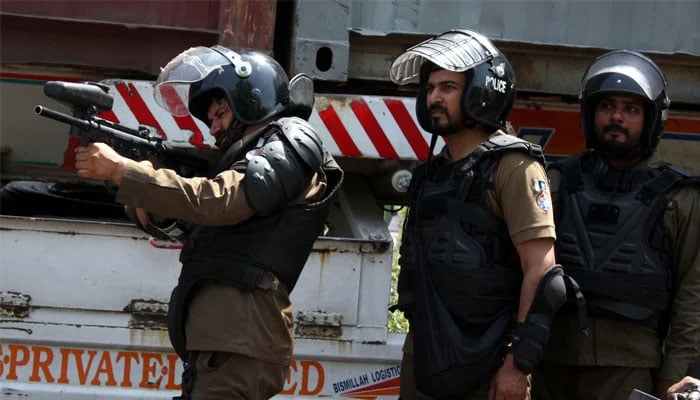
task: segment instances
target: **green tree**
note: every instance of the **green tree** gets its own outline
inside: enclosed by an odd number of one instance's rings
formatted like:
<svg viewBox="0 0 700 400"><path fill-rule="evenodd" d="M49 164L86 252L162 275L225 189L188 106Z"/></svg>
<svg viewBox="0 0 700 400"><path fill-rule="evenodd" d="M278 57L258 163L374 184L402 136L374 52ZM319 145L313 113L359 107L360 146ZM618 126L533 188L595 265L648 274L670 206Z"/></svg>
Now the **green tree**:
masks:
<svg viewBox="0 0 700 400"><path fill-rule="evenodd" d="M394 233L395 237L392 261L391 284L390 299L389 303L390 306L396 304L398 300L398 296L397 285L400 268L398 263L399 255L399 249L403 232L400 228L403 224L402 222L406 215L406 208L404 207L396 213L392 214L399 218L399 222L395 225L399 227L398 232ZM404 333L408 331L408 321L402 312L397 310L393 312L389 312L388 319L388 328L389 332L400 333Z"/></svg>

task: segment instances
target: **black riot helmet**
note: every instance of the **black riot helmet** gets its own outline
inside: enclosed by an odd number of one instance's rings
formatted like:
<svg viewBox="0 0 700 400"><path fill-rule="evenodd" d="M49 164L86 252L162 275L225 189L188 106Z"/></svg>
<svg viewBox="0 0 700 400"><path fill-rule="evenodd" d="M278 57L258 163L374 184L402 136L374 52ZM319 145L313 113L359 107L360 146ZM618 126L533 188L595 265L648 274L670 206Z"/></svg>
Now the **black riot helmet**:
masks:
<svg viewBox="0 0 700 400"><path fill-rule="evenodd" d="M419 85L416 103L416 115L419 123L424 130L430 131L431 123L426 102L426 83L435 66L450 71L468 73L461 106L464 117L479 122L496 129L505 129L507 117L514 103L516 91L516 81L515 74L508 60L493 44L488 38L474 31L461 29L456 29L444 33L410 48L394 60L389 74L393 82L399 84L413 83L417 77Z"/></svg>
<svg viewBox="0 0 700 400"><path fill-rule="evenodd" d="M644 128L640 141L642 157L648 157L653 153L661 138L670 105L670 100L666 93L667 81L660 68L649 58L638 52L626 50L616 50L601 55L589 66L582 79L580 96L582 128L588 148L596 148L596 136L594 128L595 111L598 102L604 93L619 93L635 95L641 97L645 104L645 119Z"/></svg>
<svg viewBox="0 0 700 400"><path fill-rule="evenodd" d="M207 111L213 99L226 98L235 116L234 122L246 126L256 125L284 113L289 105L290 98L288 76L278 62L271 57L261 52L252 50L233 50L217 45L210 47L196 47L188 49L169 62L161 72L156 83L155 98L157 103L174 115L183 117L188 112L208 125Z"/></svg>

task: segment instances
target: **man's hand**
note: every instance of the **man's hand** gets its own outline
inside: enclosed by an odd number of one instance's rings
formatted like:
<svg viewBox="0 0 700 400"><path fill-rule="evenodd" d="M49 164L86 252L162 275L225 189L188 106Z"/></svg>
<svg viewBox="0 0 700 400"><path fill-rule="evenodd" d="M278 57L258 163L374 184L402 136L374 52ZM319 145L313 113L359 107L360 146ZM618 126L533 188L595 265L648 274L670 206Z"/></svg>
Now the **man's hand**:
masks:
<svg viewBox="0 0 700 400"><path fill-rule="evenodd" d="M672 394L679 393L685 393L694 386L700 386L700 379L697 379L690 376L685 376L682 380L668 387L666 394L668 397Z"/></svg>
<svg viewBox="0 0 700 400"><path fill-rule="evenodd" d="M110 180L115 184L119 185L122 179L126 163L128 159L120 155L108 145L103 143L91 143L84 147L78 147L75 149L76 157L76 167L78 176L85 178L100 180Z"/></svg>
<svg viewBox="0 0 700 400"><path fill-rule="evenodd" d="M515 367L512 354L508 354L503 364L493 379L490 386L488 400L524 400L528 398L529 388L529 383L527 375L526 375Z"/></svg>

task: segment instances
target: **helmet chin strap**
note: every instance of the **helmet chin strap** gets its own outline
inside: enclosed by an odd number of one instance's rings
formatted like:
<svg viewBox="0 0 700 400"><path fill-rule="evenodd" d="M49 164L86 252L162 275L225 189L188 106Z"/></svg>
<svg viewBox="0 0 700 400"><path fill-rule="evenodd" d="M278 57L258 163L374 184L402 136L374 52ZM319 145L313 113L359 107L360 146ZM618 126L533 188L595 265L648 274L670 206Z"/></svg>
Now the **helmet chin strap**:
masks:
<svg viewBox="0 0 700 400"><path fill-rule="evenodd" d="M248 125L241 122L238 118L234 117L231 123L227 129L220 135L221 140L217 140L217 144L220 149L225 152L232 144L239 140L244 136L244 132L248 127Z"/></svg>

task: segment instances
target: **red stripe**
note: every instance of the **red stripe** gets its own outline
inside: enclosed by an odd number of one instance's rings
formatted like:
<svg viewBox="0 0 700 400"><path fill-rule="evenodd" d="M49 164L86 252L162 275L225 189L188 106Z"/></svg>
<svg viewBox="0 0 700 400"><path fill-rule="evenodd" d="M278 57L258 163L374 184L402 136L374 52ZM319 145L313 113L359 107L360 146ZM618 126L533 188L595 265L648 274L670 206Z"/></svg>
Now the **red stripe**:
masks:
<svg viewBox="0 0 700 400"><path fill-rule="evenodd" d="M376 395L383 395L393 394L394 390L391 389L398 389L400 386L400 378L396 377L379 383L363 387L356 389L343 393L343 395L360 395L358 394L369 395L373 394Z"/></svg>
<svg viewBox="0 0 700 400"><path fill-rule="evenodd" d="M103 119L111 122L117 124L119 124L120 120L119 119L113 111L114 110L107 110L107 111L100 112L98 116Z"/></svg>
<svg viewBox="0 0 700 400"><path fill-rule="evenodd" d="M69 136L69 139L67 148L63 155L63 162L60 168L75 169L75 148L80 146L80 138L72 136ZM108 111L101 112L98 116L108 121L115 123L120 123L113 111L107 110Z"/></svg>
<svg viewBox="0 0 700 400"><path fill-rule="evenodd" d="M9 79L31 80L40 81L56 81L77 82L81 82L86 80L84 78L72 77L64 77L43 75L25 74L18 73L0 72L0 78Z"/></svg>
<svg viewBox="0 0 700 400"><path fill-rule="evenodd" d="M120 82L115 85L115 87L122 97L136 118L139 123L154 127L161 136L164 141L167 140L167 136L158 122L145 103L132 83L127 84Z"/></svg>
<svg viewBox="0 0 700 400"><path fill-rule="evenodd" d="M189 137L188 141L193 145L200 148L209 148L210 146L204 144L204 140L203 133L199 129L192 117L188 115L180 117L176 116L173 116L174 119L179 128L183 130L190 130L193 134Z"/></svg>
<svg viewBox="0 0 700 400"><path fill-rule="evenodd" d="M416 155L419 160L423 160L427 159L429 151L429 146L407 109L404 102L400 100L386 99L384 101Z"/></svg>
<svg viewBox="0 0 700 400"><path fill-rule="evenodd" d="M60 168L64 169L75 170L75 150L80 144L80 138L73 136L68 136L68 144L66 150L63 155L63 162Z"/></svg>
<svg viewBox="0 0 700 400"><path fill-rule="evenodd" d="M351 102L350 106L358 118L359 121L365 130L377 150L380 157L395 159L398 159L399 157L392 145L367 104L362 98Z"/></svg>
<svg viewBox="0 0 700 400"><path fill-rule="evenodd" d="M363 155L353 141L350 135L339 118L332 106L328 106L325 110L319 111L319 115L331 135L338 146L343 155L361 157Z"/></svg>
<svg viewBox="0 0 700 400"><path fill-rule="evenodd" d="M203 148L207 148L210 146L204 145L203 135L197 126L192 116L188 114L185 116L177 116L173 115L174 120L180 129L184 130L188 130L193 133L187 141L197 147ZM162 96L170 102L175 102L174 106L180 107L184 112L188 109L183 103L179 95L177 94L172 86L166 85L160 88Z"/></svg>

